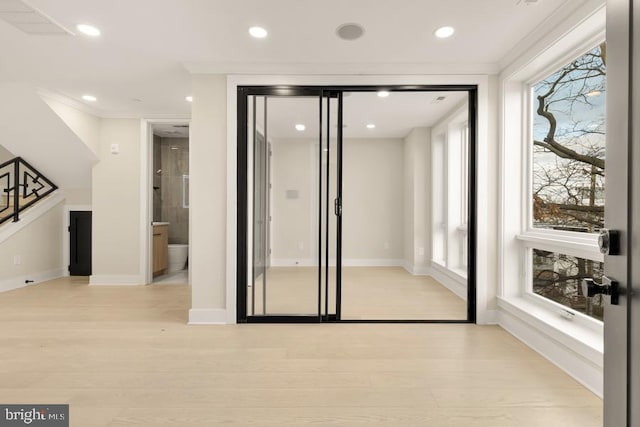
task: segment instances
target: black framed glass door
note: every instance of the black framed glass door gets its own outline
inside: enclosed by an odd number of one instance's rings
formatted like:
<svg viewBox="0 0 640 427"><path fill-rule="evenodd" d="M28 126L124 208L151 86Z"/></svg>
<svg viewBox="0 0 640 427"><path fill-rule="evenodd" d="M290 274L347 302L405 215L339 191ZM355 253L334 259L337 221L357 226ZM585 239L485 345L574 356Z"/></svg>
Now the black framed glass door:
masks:
<svg viewBox="0 0 640 427"><path fill-rule="evenodd" d="M256 322L264 321L311 322L336 319L339 276L339 240L337 235L339 228L338 172L340 168L338 152L339 132L337 124L339 113L339 98L330 92L319 89L244 88L239 99L240 134L239 165L246 165L246 173L239 174L239 184L246 189L240 208L243 213L242 223L246 225L238 252L242 267L238 271L238 319Z"/></svg>
<svg viewBox="0 0 640 427"><path fill-rule="evenodd" d="M237 322L418 322L457 323L476 322L476 86L379 86L283 87L238 87L238 177Z"/></svg>

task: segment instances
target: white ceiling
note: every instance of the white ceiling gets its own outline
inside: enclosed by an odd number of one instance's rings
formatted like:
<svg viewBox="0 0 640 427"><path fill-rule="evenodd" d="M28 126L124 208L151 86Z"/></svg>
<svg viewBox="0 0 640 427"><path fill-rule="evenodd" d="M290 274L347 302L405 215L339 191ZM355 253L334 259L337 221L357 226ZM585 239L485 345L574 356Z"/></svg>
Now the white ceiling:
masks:
<svg viewBox="0 0 640 427"><path fill-rule="evenodd" d="M386 98L379 98L376 92L346 92L343 101L343 123L344 127L343 136L347 138L405 138L414 127L430 127L437 123L443 116L459 106L466 105L467 92L393 92ZM318 98L269 97L267 101L267 135L272 138L317 138L319 134L319 118L320 110ZM332 138L337 135L337 101L333 99L330 108L331 115L329 124ZM258 97L256 106L257 126L264 130L264 97ZM326 113L323 113L323 135L326 136ZM306 126L305 131L298 131L295 127L298 123ZM366 124L375 124L375 129L368 129ZM435 101L439 97L445 97L443 101Z"/></svg>
<svg viewBox="0 0 640 427"><path fill-rule="evenodd" d="M503 59L521 42L539 38L534 29L555 13L565 14L583 4L587 0L540 0L530 5L514 0L284 0L26 0L29 4L56 23L73 32L77 23L90 23L102 30L102 35L94 39L81 35L29 35L4 21L0 21L0 82L22 82L57 93L85 103L101 116L189 116L191 106L183 99L190 94L190 70L226 72L235 71L258 73L325 73L364 72L373 74L390 72L402 74L417 70L440 69L455 72L497 72ZM335 36L336 27L347 22L356 22L365 27L365 35L357 41L343 41ZM444 24L453 26L458 30L452 38L445 40L434 39L433 31ZM269 31L269 38L262 40L252 39L246 31L250 25L262 25ZM93 93L99 100L92 104L80 100L83 93ZM4 5L17 0L0 0L0 6Z"/></svg>

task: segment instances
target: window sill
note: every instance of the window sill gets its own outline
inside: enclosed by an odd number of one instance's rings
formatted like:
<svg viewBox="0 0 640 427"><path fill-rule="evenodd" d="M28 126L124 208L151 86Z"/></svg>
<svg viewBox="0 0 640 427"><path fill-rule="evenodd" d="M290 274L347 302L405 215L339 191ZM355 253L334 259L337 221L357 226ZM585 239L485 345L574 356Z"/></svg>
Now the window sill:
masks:
<svg viewBox="0 0 640 427"><path fill-rule="evenodd" d="M544 249L592 260L603 262L604 256L600 253L597 241L598 236L590 234L581 235L578 233L564 234L560 234L556 232L542 231L529 231L516 235L516 239L522 241L526 247Z"/></svg>
<svg viewBox="0 0 640 427"><path fill-rule="evenodd" d="M511 297L498 297L498 307L513 316L524 322L546 336L568 348L598 367L603 367L603 328L601 323L590 319L580 319L570 320L560 315L561 308L556 310L545 303L525 296L513 296Z"/></svg>

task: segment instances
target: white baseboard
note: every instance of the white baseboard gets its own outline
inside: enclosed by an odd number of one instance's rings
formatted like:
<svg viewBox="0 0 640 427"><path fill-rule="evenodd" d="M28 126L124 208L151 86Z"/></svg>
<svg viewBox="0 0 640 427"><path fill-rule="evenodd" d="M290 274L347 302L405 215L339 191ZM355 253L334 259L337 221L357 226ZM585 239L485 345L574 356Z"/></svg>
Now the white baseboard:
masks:
<svg viewBox="0 0 640 427"><path fill-rule="evenodd" d="M478 316L475 323L482 325L499 325L499 311L494 309L495 310L486 310L483 312L478 312Z"/></svg>
<svg viewBox="0 0 640 427"><path fill-rule="evenodd" d="M312 259L271 259L271 267L309 267L318 266L318 261L316 257Z"/></svg>
<svg viewBox="0 0 640 427"><path fill-rule="evenodd" d="M401 265L406 271L412 275L417 276L431 276L431 270L429 267L423 266L416 267L406 260L402 260L402 264Z"/></svg>
<svg viewBox="0 0 640 427"><path fill-rule="evenodd" d="M405 261L401 259L343 259L342 265L345 267L403 267Z"/></svg>
<svg viewBox="0 0 640 427"><path fill-rule="evenodd" d="M401 259L343 259L342 263L343 267L404 267L405 261ZM271 259L271 267L314 267L318 265L318 260L314 258L312 259ZM335 266L335 262L330 262L330 266Z"/></svg>
<svg viewBox="0 0 640 427"><path fill-rule="evenodd" d="M89 285L117 285L126 286L145 285L144 281L140 275L91 275L90 278Z"/></svg>
<svg viewBox="0 0 640 427"><path fill-rule="evenodd" d="M526 313L516 314L510 310L499 309L499 325L528 346L564 371L599 397L603 397L603 366L601 361L593 361L594 357L586 357L581 350L575 350L568 345L553 338L551 334L545 332L535 319L524 320ZM583 345L576 341L575 346Z"/></svg>
<svg viewBox="0 0 640 427"><path fill-rule="evenodd" d="M63 277L64 273L63 269L53 269L47 271L5 279L0 280L0 292L3 292L21 288L57 278ZM28 280L34 283L24 283Z"/></svg>
<svg viewBox="0 0 640 427"><path fill-rule="evenodd" d="M466 279L437 264L433 263L430 269L430 276L436 280L463 300L467 300L468 291Z"/></svg>
<svg viewBox="0 0 640 427"><path fill-rule="evenodd" d="M189 319L188 324L193 325L215 325L228 324L227 313L226 309L189 309Z"/></svg>

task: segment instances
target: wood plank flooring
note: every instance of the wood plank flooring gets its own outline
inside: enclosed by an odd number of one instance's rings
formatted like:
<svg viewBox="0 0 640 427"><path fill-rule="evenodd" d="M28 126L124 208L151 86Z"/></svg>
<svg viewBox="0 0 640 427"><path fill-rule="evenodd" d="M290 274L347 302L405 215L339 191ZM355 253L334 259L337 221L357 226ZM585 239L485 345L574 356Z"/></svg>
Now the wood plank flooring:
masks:
<svg viewBox="0 0 640 427"><path fill-rule="evenodd" d="M602 425L602 403L600 399L499 327L435 324L339 324L187 326L190 291L188 286L170 285L130 287L88 286L84 279L61 279L0 294L0 403L70 403L72 427L143 426L390 426L593 427Z"/></svg>
<svg viewBox="0 0 640 427"><path fill-rule="evenodd" d="M411 275L402 267L342 267L342 319L350 320L467 320L467 303L431 277ZM248 287L248 312L251 313L254 306L256 315L263 315L265 304L267 315L318 315L318 271L316 267L272 267L267 270L266 301L263 301L264 284L261 274L256 280L255 294ZM329 268L329 314L335 314L336 301L335 268ZM323 314L325 309L324 297L326 284L323 280L322 306Z"/></svg>

